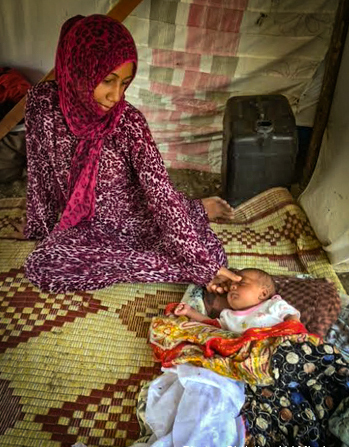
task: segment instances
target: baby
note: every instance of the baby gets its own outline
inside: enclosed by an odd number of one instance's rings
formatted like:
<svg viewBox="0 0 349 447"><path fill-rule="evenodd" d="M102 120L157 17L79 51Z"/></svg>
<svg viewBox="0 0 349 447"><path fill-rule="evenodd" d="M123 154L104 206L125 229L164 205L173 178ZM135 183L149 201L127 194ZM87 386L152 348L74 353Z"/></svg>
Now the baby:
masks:
<svg viewBox="0 0 349 447"><path fill-rule="evenodd" d="M276 290L274 282L271 276L265 271L253 268L247 268L236 272L242 279L238 282L231 282L227 297L228 308L222 310L217 320L211 320L205 315L197 311L187 304L183 303L178 304L174 311L176 316L185 315L195 321L208 323L218 321L221 327L226 330L241 333L250 328L263 327L269 327L287 320L300 320L300 313L293 307L276 294Z"/></svg>

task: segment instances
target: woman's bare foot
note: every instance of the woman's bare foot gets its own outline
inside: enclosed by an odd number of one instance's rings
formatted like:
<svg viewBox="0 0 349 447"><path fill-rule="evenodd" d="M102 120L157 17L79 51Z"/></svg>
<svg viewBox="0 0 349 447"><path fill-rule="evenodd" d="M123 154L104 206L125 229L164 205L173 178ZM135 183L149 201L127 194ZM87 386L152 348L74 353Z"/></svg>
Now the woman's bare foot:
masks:
<svg viewBox="0 0 349 447"><path fill-rule="evenodd" d="M210 222L231 222L233 218L234 214L234 210L226 201L219 197L212 197L201 199L208 216Z"/></svg>

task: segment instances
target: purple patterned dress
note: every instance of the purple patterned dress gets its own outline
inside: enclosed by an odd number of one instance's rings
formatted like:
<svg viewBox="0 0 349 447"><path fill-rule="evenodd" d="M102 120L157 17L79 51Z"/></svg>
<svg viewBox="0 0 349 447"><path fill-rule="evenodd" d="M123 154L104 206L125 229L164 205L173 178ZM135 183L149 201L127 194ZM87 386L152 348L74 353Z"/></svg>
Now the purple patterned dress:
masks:
<svg viewBox="0 0 349 447"><path fill-rule="evenodd" d="M83 220L75 226L62 230L57 226L58 219L68 200L68 182L72 156L78 140L70 130L60 109L57 85L55 81L40 83L29 92L26 113L28 172L27 215L26 237L43 240L25 262L26 276L39 288L56 292L97 289L119 282L176 282L206 284L212 279L222 265L226 265L226 257L221 244L209 226L207 215L200 200L189 200L172 186L160 154L155 144L143 115L128 102L117 125L104 140L100 156L95 191L95 213L91 220Z"/></svg>

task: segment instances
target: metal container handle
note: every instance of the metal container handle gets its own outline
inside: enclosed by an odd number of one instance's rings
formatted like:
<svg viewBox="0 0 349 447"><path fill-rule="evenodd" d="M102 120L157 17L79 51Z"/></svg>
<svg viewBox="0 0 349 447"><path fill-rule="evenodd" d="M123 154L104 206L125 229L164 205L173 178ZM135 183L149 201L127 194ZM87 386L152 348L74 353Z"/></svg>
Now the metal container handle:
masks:
<svg viewBox="0 0 349 447"><path fill-rule="evenodd" d="M256 123L255 129L257 133L266 134L267 134L271 133L274 129L274 127L272 121L267 119L259 119L261 120L257 120Z"/></svg>

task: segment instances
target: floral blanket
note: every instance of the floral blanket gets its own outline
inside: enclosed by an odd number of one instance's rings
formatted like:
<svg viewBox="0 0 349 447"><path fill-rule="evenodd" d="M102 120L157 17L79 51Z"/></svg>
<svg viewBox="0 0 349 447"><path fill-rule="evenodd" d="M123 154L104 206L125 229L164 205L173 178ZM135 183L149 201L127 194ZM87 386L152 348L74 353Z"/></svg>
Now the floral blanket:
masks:
<svg viewBox="0 0 349 447"><path fill-rule="evenodd" d="M332 433L338 434L330 425L332 415L343 399L349 395L348 382L349 366L334 347L328 344L320 344L316 346L310 342L296 343L287 341L278 347L271 359L273 376L275 380L273 386L261 387L247 384L245 388L246 400L243 410L247 431L251 438L250 445L255 445L271 447L278 446L317 446L336 447L342 444ZM337 420L344 419L337 416Z"/></svg>
<svg viewBox="0 0 349 447"><path fill-rule="evenodd" d="M189 321L187 317L176 317L172 315L153 317L150 329L149 340L154 352L155 358L165 367L186 363L190 363L207 368L219 374L254 385L266 385L274 382L271 367L271 359L274 352L279 345L287 340L297 343L308 341L316 346L321 342L321 338L315 335L309 334L302 324L294 321L285 322L269 328L255 328L247 330L242 336L205 324ZM167 308L167 314L171 309L171 303Z"/></svg>

